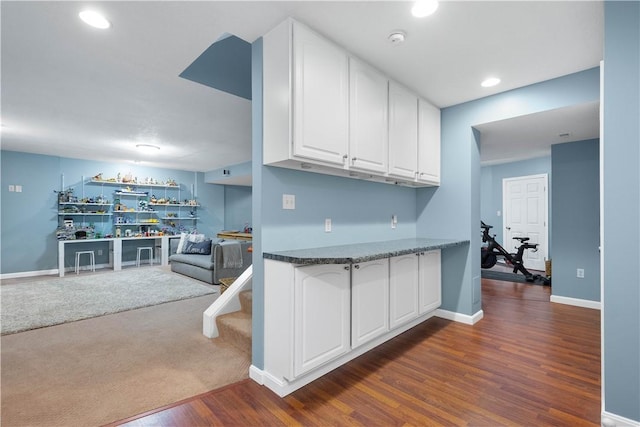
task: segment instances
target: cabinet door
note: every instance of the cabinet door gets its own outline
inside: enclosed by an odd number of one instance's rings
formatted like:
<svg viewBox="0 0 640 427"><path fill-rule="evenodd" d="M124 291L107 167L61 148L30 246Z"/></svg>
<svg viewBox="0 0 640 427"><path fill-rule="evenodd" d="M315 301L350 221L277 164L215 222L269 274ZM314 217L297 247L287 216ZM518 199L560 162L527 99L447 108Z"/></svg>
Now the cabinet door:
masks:
<svg viewBox="0 0 640 427"><path fill-rule="evenodd" d="M418 98L406 89L391 81L389 84L389 175L406 178L415 179L417 168L418 119Z"/></svg>
<svg viewBox="0 0 640 427"><path fill-rule="evenodd" d="M293 151L294 156L343 165L348 155L348 57L344 51L300 24L294 22L293 29L294 60Z"/></svg>
<svg viewBox="0 0 640 427"><path fill-rule="evenodd" d="M427 313L436 309L441 305L441 254L440 249L419 254L419 281L420 285L419 292L419 314Z"/></svg>
<svg viewBox="0 0 640 427"><path fill-rule="evenodd" d="M331 360L345 353L350 350L350 281L349 266L331 264L306 266L295 268L294 276L294 375L298 376Z"/></svg>
<svg viewBox="0 0 640 427"><path fill-rule="evenodd" d="M419 113L418 141L418 181L427 182L434 184L440 184L440 109L423 100L419 100L419 105L418 109Z"/></svg>
<svg viewBox="0 0 640 427"><path fill-rule="evenodd" d="M352 299L351 305L352 309L352 348L355 348L389 331L389 260L387 258L353 265L351 285Z"/></svg>
<svg viewBox="0 0 640 427"><path fill-rule="evenodd" d="M402 256L390 258L390 326L392 329L413 319L418 316L418 286L419 282L418 267L418 257L415 253Z"/></svg>
<svg viewBox="0 0 640 427"><path fill-rule="evenodd" d="M372 68L354 58L350 58L350 111L349 168L358 169L382 173L387 173L388 155L388 82L387 78Z"/></svg>

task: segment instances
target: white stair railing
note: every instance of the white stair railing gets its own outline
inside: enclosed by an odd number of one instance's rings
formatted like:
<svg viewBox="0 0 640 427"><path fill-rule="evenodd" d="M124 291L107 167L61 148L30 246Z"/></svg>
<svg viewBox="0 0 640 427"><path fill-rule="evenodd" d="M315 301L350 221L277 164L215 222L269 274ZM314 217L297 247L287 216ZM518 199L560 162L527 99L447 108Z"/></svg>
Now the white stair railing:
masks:
<svg viewBox="0 0 640 427"><path fill-rule="evenodd" d="M239 297L240 292L247 289L251 289L252 281L252 265L250 265L213 303L203 314L203 333L207 338L217 338L219 334L216 322L216 318L223 314L238 311L241 309Z"/></svg>

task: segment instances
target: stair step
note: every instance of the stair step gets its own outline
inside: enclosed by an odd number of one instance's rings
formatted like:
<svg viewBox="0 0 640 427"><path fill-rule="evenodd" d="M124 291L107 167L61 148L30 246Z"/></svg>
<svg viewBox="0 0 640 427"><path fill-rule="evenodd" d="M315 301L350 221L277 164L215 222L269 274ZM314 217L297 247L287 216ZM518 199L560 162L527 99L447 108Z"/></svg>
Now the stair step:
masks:
<svg viewBox="0 0 640 427"><path fill-rule="evenodd" d="M250 290L246 290L248 291L243 291L239 293L239 298L241 306L241 311L250 314L252 314L252 291Z"/></svg>
<svg viewBox="0 0 640 427"><path fill-rule="evenodd" d="M218 329L220 338L229 343L251 355L252 339L252 315L241 311L221 315L216 318L216 322Z"/></svg>

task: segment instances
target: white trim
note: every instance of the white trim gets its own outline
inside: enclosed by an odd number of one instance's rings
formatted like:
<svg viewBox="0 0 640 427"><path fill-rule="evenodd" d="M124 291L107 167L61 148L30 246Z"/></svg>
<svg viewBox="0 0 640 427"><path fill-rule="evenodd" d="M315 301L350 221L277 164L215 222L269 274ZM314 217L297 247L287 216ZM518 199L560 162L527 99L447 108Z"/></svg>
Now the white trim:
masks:
<svg viewBox="0 0 640 427"><path fill-rule="evenodd" d="M640 427L640 421L636 421L614 414L603 411L601 415L601 425L604 427Z"/></svg>
<svg viewBox="0 0 640 427"><path fill-rule="evenodd" d="M600 95L599 122L600 127L599 142L599 192L600 228L599 232L600 242L600 294L601 308L600 325L601 331L600 335L601 339L601 349L600 353L601 357L600 381L601 387L601 409L604 414L605 402L605 349L604 342L605 334L604 327L605 317L604 312L605 308L604 301L605 298L604 287L605 267L604 262L604 109L604 61L600 60Z"/></svg>
<svg viewBox="0 0 640 427"><path fill-rule="evenodd" d="M216 299L203 313L203 335L209 338L214 338L219 336L219 332L217 327L216 318L224 314L239 311L241 308L239 293L245 289L249 289L252 283L252 263L232 284L229 288Z"/></svg>
<svg viewBox="0 0 640 427"><path fill-rule="evenodd" d="M462 323L469 325L473 325L479 321L483 318L483 310L480 310L473 315L468 315L456 312L440 309L435 310L435 316L445 319Z"/></svg>
<svg viewBox="0 0 640 427"><path fill-rule="evenodd" d="M264 385L264 380L265 372L254 365L252 364L249 369L249 377L253 380L260 385Z"/></svg>
<svg viewBox="0 0 640 427"><path fill-rule="evenodd" d="M48 270L32 271L22 272L10 273L0 274L0 280L3 280L16 278L33 277L38 276L53 275L57 275L60 271L57 269L52 269Z"/></svg>
<svg viewBox="0 0 640 427"><path fill-rule="evenodd" d="M601 310L601 303L598 301L587 300L561 296L551 295L550 300L551 302L581 307L585 308Z"/></svg>

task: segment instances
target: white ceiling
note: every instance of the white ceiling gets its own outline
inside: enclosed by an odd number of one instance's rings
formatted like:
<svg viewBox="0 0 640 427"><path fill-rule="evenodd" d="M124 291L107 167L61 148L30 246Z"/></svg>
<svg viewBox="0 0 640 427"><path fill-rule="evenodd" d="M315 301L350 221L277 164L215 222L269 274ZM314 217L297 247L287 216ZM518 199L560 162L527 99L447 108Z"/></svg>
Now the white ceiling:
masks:
<svg viewBox="0 0 640 427"><path fill-rule="evenodd" d="M149 165L205 172L251 159L251 102L181 78L179 74L223 33L231 33L251 43L288 16L297 18L442 108L448 106L598 66L603 50L603 3L598 1L506 2L444 1L432 17L417 19L410 15L411 2L401 1L342 2L200 1L91 2L90 6L105 13L114 26L106 32L89 28L76 17L87 2L15 2L3 0L0 4L1 19L2 149L107 161L146 160ZM557 118L552 112L528 118L536 124L529 130L549 130L533 140L522 133L524 118L481 126L484 163L499 161L488 157L488 152L505 152L494 145L524 146L510 158L521 158L533 144L549 144L557 140L558 127L550 126ZM577 124L592 128L593 105L557 112L565 122L568 113L577 127L568 130L574 135L592 135ZM162 147L158 154L142 158L135 152L135 142L152 142ZM401 29L408 35L405 43L395 46L386 41L390 31ZM502 85L488 89L479 86L481 79L494 74L502 77Z"/></svg>

